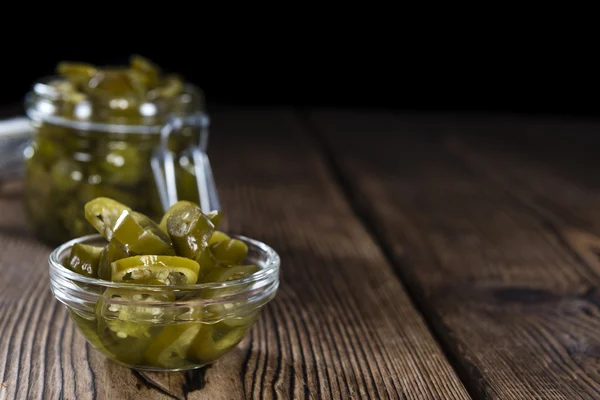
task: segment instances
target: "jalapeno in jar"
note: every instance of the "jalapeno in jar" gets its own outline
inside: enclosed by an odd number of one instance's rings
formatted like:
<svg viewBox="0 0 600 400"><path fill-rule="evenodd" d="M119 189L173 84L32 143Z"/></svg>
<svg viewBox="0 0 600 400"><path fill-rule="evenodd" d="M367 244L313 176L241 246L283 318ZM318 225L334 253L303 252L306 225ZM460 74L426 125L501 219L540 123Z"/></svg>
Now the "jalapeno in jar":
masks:
<svg viewBox="0 0 600 400"><path fill-rule="evenodd" d="M87 227L85 214L79 209L87 202L97 197L113 198L157 221L163 213L150 164L152 152L160 142L160 130L172 116L193 117L206 112L203 91L176 74L165 74L155 63L139 55L132 55L127 65L111 66L99 66L81 62L61 61L56 68L58 75L38 81L26 97L26 110L33 122L34 136L26 151L26 181L25 200L26 210L36 236L46 243L55 245L91 232ZM200 129L185 127L169 138L168 147L182 158L183 151L199 141ZM193 175L177 173L179 197L183 200L197 200L198 189Z"/></svg>

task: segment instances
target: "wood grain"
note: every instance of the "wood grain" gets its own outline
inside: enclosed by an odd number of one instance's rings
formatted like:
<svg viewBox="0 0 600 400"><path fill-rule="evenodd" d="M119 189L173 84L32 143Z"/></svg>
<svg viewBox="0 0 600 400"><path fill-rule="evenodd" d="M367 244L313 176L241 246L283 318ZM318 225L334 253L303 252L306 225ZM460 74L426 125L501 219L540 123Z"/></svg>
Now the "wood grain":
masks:
<svg viewBox="0 0 600 400"><path fill-rule="evenodd" d="M290 111L214 113L210 154L229 229L270 243L282 256L282 283L276 299L268 305L250 334L235 350L202 373L152 374L136 373L107 361L87 344L49 292L46 260L50 249L33 240L25 225L18 195L0 197L0 248L4 249L0 262L0 357L1 399L26 398L99 398L174 398L183 399L290 398L465 399L469 396L407 296L381 251L354 214L310 138Z"/></svg>
<svg viewBox="0 0 600 400"><path fill-rule="evenodd" d="M600 296L597 288L600 275L600 219L598 190L588 184L600 169L598 162L585 164L589 173L574 181L568 178L574 168L583 169L576 156L588 152L573 145L571 156L541 160L535 145L524 151L523 141L527 132L537 126L526 119L466 118L407 116L384 114L323 112L309 115L307 121L329 150L330 162L358 211L368 223L444 345L472 393L481 398L523 399L596 399L600 397L600 338ZM577 123L562 123L560 127L543 123L536 128L553 131L558 137L576 139ZM497 140L486 140L493 133ZM553 155L563 153L555 147Z"/></svg>

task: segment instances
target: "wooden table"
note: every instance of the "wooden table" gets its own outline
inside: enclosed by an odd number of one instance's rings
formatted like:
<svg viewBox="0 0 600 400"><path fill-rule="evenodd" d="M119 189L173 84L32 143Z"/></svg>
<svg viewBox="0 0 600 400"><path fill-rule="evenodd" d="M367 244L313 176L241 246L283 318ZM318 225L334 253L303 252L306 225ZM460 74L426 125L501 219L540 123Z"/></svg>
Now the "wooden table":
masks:
<svg viewBox="0 0 600 400"><path fill-rule="evenodd" d="M596 144L600 125L585 121L501 116L454 117L365 112L281 110L224 110L214 113L210 153L229 228L270 243L282 256L282 280L280 290L249 335L234 351L207 369L190 373L159 374L134 372L110 362L86 344L48 288L47 257L51 249L35 240L26 224L18 185L4 184L0 200L0 399L221 399L254 398L531 399L600 399L600 166Z"/></svg>

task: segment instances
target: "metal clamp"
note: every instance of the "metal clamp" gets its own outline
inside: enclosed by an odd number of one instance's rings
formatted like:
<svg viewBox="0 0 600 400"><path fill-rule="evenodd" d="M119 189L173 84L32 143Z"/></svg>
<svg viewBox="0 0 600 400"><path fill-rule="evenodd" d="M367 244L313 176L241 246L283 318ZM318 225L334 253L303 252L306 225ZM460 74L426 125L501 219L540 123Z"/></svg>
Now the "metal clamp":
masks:
<svg viewBox="0 0 600 400"><path fill-rule="evenodd" d="M172 116L162 128L160 134L161 136L159 146L152 152L151 165L164 213L178 201L177 187L175 169L175 156L168 146L169 138L173 132L180 130L185 126L200 127L199 144L188 147L181 155L190 157L193 161L193 166L199 193L200 205L202 212L207 213L214 210L220 210L220 203L209 159L206 153L208 145L208 133L209 119L207 115L204 113L184 118Z"/></svg>

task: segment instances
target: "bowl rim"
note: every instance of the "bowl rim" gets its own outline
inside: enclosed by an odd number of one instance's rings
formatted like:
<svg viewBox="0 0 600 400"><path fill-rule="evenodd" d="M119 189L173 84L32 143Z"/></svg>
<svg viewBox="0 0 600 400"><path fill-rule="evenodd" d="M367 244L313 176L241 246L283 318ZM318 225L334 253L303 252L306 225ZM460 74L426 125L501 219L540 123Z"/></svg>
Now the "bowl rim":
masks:
<svg viewBox="0 0 600 400"><path fill-rule="evenodd" d="M234 234L228 234L231 238L235 238L241 240L258 248L267 254L267 259L265 267L254 273L245 277L224 282L213 282L164 286L122 282L113 282L97 278L88 277L77 273L66 267L60 260L59 256L71 248L77 243L82 243L93 240L106 240L101 234L97 233L74 238L56 247L50 254L48 258L50 267L50 274L55 271L65 278L71 281L110 288L134 289L139 289L155 291L160 290L166 290L175 291L180 290L184 291L206 289L219 289L236 287L236 286L259 282L272 279L277 280L279 275L280 265L280 256L274 249L265 243L242 235Z"/></svg>

